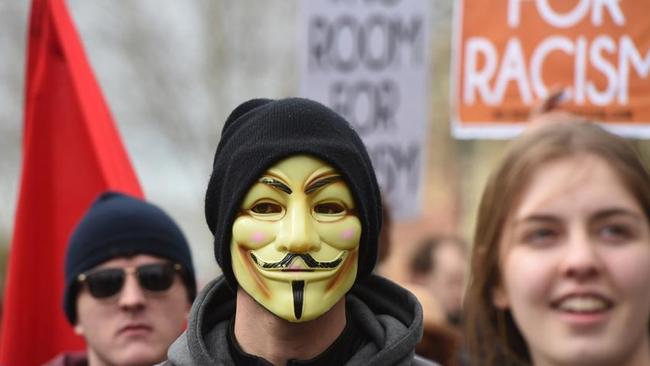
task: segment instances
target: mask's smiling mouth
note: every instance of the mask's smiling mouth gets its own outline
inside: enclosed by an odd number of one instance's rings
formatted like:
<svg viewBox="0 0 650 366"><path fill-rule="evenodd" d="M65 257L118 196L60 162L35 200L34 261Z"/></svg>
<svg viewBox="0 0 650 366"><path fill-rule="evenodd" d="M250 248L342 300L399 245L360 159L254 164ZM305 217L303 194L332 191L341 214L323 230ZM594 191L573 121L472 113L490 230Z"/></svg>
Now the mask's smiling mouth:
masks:
<svg viewBox="0 0 650 366"><path fill-rule="evenodd" d="M341 251L337 257L330 261L317 261L309 253L287 253L282 260L275 262L267 262L257 258L251 251L250 255L253 261L261 270L266 271L298 272L330 271L339 266L344 259L346 251Z"/></svg>

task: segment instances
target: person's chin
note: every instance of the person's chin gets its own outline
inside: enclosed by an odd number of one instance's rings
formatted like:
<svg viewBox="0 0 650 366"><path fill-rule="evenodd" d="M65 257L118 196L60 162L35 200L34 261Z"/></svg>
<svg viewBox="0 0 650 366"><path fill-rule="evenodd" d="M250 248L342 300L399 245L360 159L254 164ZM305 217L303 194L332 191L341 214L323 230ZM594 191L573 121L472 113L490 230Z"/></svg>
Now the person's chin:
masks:
<svg viewBox="0 0 650 366"><path fill-rule="evenodd" d="M134 366L153 365L161 362L166 359L166 349L159 349L160 347L155 348L150 345L136 344L125 348L121 353L117 364L127 366Z"/></svg>
<svg viewBox="0 0 650 366"><path fill-rule="evenodd" d="M624 347L621 347L620 342L607 335L595 335L590 337L588 336L567 336L558 338L558 344L550 345L549 356L558 364L574 365L578 366L587 365L614 365L619 364L616 360L625 359L625 354Z"/></svg>
<svg viewBox="0 0 650 366"><path fill-rule="evenodd" d="M559 364L573 365L577 366L606 365L614 365L618 363L612 363L612 355L606 353L600 350L596 350L592 349L580 349L568 350L564 355L560 355L556 360Z"/></svg>

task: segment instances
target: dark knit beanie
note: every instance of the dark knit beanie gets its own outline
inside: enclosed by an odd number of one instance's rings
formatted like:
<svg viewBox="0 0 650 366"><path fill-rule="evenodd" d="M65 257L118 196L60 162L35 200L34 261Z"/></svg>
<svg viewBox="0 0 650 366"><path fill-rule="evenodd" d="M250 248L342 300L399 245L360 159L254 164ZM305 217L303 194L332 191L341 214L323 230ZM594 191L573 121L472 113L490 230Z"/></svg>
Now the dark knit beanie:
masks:
<svg viewBox="0 0 650 366"><path fill-rule="evenodd" d="M63 304L66 315L71 324L76 324L76 300L78 289L76 279L78 275L102 263L117 257L124 257L142 254L154 255L181 264L183 271L182 277L187 289L190 304L196 295L195 275L190 250L183 234L176 224L166 213L156 206L131 196L115 192L106 192L99 196L78 223L70 239L65 260L65 290Z"/></svg>
<svg viewBox="0 0 650 366"><path fill-rule="evenodd" d="M205 212L207 223L214 236L215 256L231 289L237 289L237 282L232 269L230 247L233 223L244 197L252 185L273 164L287 157L302 154L312 155L326 162L339 171L348 185L356 202L362 227L359 252L357 281L366 277L372 272L376 261L378 236L381 228L381 203L380 192L373 168L364 144L348 122L332 110L317 102L299 98L281 100L253 99L238 106L226 120L214 158L213 169L207 189L205 201Z"/></svg>

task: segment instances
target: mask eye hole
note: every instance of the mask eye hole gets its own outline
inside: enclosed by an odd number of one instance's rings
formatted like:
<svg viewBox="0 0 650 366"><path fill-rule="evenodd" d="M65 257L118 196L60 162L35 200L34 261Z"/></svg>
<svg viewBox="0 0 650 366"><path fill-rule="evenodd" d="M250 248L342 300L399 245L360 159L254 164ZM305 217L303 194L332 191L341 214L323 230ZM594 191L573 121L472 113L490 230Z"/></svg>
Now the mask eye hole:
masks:
<svg viewBox="0 0 650 366"><path fill-rule="evenodd" d="M256 214L263 215L268 215L279 214L283 212L283 208L279 204L271 202L258 202L249 210Z"/></svg>
<svg viewBox="0 0 650 366"><path fill-rule="evenodd" d="M325 203L318 204L314 207L314 211L316 214L329 215L336 215L344 213L346 210L344 206L338 203L334 202L329 202Z"/></svg>
<svg viewBox="0 0 650 366"><path fill-rule="evenodd" d="M343 218L348 214L348 210L346 206L339 202L331 202L327 202L319 203L313 206L312 213L315 219L321 222L331 222L339 220Z"/></svg>

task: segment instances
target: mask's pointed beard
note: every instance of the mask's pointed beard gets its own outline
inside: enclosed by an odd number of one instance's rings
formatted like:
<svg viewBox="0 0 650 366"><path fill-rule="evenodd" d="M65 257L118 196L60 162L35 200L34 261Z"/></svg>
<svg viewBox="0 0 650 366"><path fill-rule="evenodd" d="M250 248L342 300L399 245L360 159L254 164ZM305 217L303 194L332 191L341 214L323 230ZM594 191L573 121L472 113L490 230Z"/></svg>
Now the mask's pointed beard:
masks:
<svg viewBox="0 0 650 366"><path fill-rule="evenodd" d="M299 320L302 315L304 295L304 289L305 281L292 281L292 286L294 302L294 313L295 317Z"/></svg>

